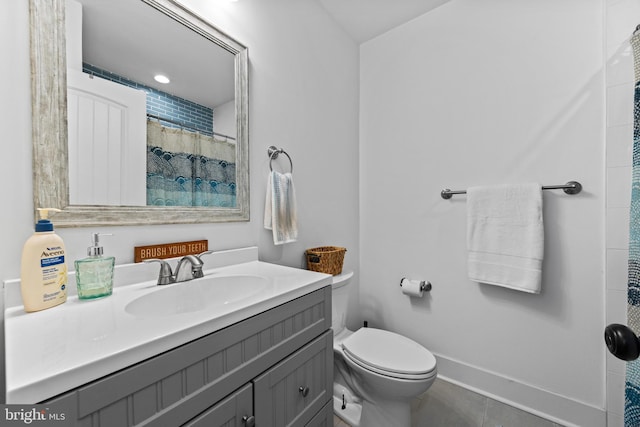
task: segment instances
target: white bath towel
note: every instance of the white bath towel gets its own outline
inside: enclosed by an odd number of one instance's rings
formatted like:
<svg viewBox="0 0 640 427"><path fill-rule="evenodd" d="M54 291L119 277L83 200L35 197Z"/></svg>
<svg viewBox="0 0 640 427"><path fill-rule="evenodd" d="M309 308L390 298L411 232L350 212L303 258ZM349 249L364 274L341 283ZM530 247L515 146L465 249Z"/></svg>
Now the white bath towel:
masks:
<svg viewBox="0 0 640 427"><path fill-rule="evenodd" d="M472 187L467 190L467 228L468 274L470 279L474 281L501 286L531 293L539 293L541 289L541 280L544 240L542 205L542 190L540 185L536 183L505 185L486 187Z"/></svg>
<svg viewBox="0 0 640 427"><path fill-rule="evenodd" d="M271 171L268 178L267 191L265 203L264 223L264 227L272 231L274 244L279 245L296 241L298 235L297 222L297 215L295 190L291 173L282 173L275 171Z"/></svg>

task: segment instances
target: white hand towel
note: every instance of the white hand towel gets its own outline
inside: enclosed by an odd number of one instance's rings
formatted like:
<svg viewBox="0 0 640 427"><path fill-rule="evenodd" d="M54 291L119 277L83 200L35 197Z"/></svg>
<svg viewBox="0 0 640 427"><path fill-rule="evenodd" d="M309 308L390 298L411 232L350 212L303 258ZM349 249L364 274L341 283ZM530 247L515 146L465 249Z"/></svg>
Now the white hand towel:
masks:
<svg viewBox="0 0 640 427"><path fill-rule="evenodd" d="M276 171L271 171L268 178L267 191L265 203L264 226L267 229L272 230L274 244L279 245L296 241L298 233L297 224L297 215L295 190L291 173L280 173Z"/></svg>
<svg viewBox="0 0 640 427"><path fill-rule="evenodd" d="M536 183L505 185L486 187L472 187L467 190L467 228L468 274L470 279L478 282L497 285L530 293L540 293L544 240L542 205L542 190L540 185Z"/></svg>

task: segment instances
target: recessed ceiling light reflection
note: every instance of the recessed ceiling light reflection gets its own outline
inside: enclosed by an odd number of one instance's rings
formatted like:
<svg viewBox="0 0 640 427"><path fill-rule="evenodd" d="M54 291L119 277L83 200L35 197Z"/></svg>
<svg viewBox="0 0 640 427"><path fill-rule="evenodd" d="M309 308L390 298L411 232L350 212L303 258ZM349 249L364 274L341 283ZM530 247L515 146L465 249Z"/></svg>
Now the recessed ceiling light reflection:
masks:
<svg viewBox="0 0 640 427"><path fill-rule="evenodd" d="M157 82L164 84L168 84L170 81L170 80L167 76L159 74L157 75L155 75L154 78Z"/></svg>

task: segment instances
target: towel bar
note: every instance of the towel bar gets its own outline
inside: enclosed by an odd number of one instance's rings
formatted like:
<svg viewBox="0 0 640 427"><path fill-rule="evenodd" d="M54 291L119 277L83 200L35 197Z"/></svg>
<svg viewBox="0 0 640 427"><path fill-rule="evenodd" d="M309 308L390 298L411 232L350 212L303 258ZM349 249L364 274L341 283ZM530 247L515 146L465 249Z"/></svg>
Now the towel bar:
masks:
<svg viewBox="0 0 640 427"><path fill-rule="evenodd" d="M566 194L573 195L580 193L582 190L582 186L579 182L575 181L570 181L565 184L561 185L556 185L542 186L542 190L562 189ZM450 199L453 195L460 194L465 194L468 192L465 190L455 190L445 189L440 192L442 199Z"/></svg>

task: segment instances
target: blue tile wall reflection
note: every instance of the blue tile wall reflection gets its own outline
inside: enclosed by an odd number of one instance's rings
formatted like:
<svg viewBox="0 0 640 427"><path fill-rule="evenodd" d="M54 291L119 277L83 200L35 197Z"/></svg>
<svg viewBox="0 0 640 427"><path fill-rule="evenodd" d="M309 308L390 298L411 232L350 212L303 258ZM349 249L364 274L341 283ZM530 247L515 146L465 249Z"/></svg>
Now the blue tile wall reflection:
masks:
<svg viewBox="0 0 640 427"><path fill-rule="evenodd" d="M213 109L198 104L193 102L155 89L83 62L83 72L90 74L133 88L143 90L147 93L147 114L164 117L172 120L177 121L206 135L212 136L213 130ZM180 126L166 122L161 122L164 126L176 128L180 128Z"/></svg>

